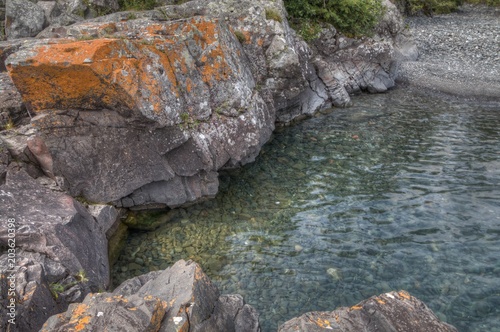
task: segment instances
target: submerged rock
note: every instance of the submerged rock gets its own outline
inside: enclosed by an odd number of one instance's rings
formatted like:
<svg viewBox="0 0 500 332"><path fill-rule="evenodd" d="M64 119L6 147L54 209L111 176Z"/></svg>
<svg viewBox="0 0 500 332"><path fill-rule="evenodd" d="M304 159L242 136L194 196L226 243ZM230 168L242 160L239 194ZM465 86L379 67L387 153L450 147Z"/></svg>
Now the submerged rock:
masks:
<svg viewBox="0 0 500 332"><path fill-rule="evenodd" d="M369 298L350 308L343 307L331 312L310 312L286 322L279 327L278 332L306 331L310 332L319 331L341 331L345 332L354 331L381 331L379 332L392 331L431 332L457 332L457 329L448 324L441 322L431 310L421 301L404 291L387 293Z"/></svg>
<svg viewBox="0 0 500 332"><path fill-rule="evenodd" d="M218 332L225 331L256 332L260 331L258 316L254 308L246 304L240 295L220 295L217 288L202 271L199 265L193 262L180 260L171 267L163 271L156 271L127 280L111 293L89 294L81 304L72 304L65 313L53 316L43 325L41 331L65 331L77 328L86 331L118 330L123 331L195 331Z"/></svg>

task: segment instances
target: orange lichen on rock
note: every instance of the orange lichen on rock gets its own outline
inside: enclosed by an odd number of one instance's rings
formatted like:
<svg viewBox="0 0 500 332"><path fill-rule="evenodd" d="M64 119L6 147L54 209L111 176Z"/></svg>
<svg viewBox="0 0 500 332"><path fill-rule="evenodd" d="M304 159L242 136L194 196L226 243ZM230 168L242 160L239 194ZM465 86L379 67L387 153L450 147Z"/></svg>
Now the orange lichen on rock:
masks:
<svg viewBox="0 0 500 332"><path fill-rule="evenodd" d="M201 69L203 81L212 87L214 81L227 80L232 71L225 59L225 53L220 43L217 38L220 32L220 29L216 20L198 20L194 17L191 21L191 28L196 29L196 33L193 35L194 39L203 50L203 54L200 60L203 65Z"/></svg>
<svg viewBox="0 0 500 332"><path fill-rule="evenodd" d="M162 321L166 313L167 304L166 302L159 299L158 298L151 318L151 325L149 325L153 328L149 330L155 331L157 331L160 329Z"/></svg>
<svg viewBox="0 0 500 332"><path fill-rule="evenodd" d="M319 327L324 328L331 328L331 325L329 321L325 319L318 318L316 321L316 323Z"/></svg>
<svg viewBox="0 0 500 332"><path fill-rule="evenodd" d="M91 316L89 315L90 316L86 316L78 320L78 322L75 326L75 331L83 331L88 324L89 324L91 320Z"/></svg>
<svg viewBox="0 0 500 332"><path fill-rule="evenodd" d="M106 39L47 45L33 48L35 55L16 65L9 65L9 69L12 79L20 91L25 102L35 111L54 108L82 108L93 109L99 107L115 108L120 106L133 107L133 98L122 90L122 86L133 85L137 84L132 75L118 72L140 60L134 58L122 40ZM117 75L121 76L121 87L118 83ZM129 87L129 91L135 89Z"/></svg>
<svg viewBox="0 0 500 332"><path fill-rule="evenodd" d="M81 303L79 304L78 304L72 312L72 319L70 322L74 320L78 320L80 316L81 316L85 313L88 308L88 305Z"/></svg>
<svg viewBox="0 0 500 332"><path fill-rule="evenodd" d="M411 299L411 295L407 292L403 290L401 291L399 291L398 294L400 296L404 299L409 300Z"/></svg>
<svg viewBox="0 0 500 332"><path fill-rule="evenodd" d="M360 305L356 305L349 308L352 310L361 310L363 307Z"/></svg>

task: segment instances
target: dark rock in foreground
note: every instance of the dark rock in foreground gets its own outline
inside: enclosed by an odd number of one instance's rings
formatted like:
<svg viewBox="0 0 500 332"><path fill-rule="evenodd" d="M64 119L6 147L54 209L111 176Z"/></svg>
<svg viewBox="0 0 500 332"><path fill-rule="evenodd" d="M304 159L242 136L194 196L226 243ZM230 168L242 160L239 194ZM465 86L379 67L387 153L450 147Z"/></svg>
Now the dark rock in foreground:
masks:
<svg viewBox="0 0 500 332"><path fill-rule="evenodd" d="M50 190L39 182L47 178L40 177L36 180L29 176L24 169L17 169L13 162L7 170L0 159L0 172L3 179L0 188L0 214L4 218L0 224L0 248L15 248L15 262L11 251L4 251L0 257L0 315L7 318L8 304L13 296L7 296L5 281L15 286L16 298L16 327L18 331L37 331L49 316L65 309L70 302L81 301L89 292L107 288L109 281L109 269L107 253L107 243L104 232L96 221L81 204L66 194ZM0 322L0 332L7 328L7 323L3 318ZM11 234L15 229L15 243ZM11 275L16 279L12 284ZM6 220L16 220L12 224Z"/></svg>
<svg viewBox="0 0 500 332"><path fill-rule="evenodd" d="M220 296L217 288L202 271L199 265L193 262L181 260L166 270L153 272L127 280L111 293L89 294L81 304L71 304L66 312L52 317L45 323L41 331L66 331L70 330L87 331L192 331L218 332L225 331L256 332L260 331L257 313L253 307L245 304L241 296L237 295L226 295Z"/></svg>
<svg viewBox="0 0 500 332"><path fill-rule="evenodd" d="M331 312L310 312L296 318L291 319L279 327L278 332L306 331L310 332L323 331L331 331L356 332L360 331L381 332L395 331L420 332L452 332L458 330L454 327L440 321L430 309L421 301L404 291L387 293L369 298L350 308L344 307L338 309Z"/></svg>

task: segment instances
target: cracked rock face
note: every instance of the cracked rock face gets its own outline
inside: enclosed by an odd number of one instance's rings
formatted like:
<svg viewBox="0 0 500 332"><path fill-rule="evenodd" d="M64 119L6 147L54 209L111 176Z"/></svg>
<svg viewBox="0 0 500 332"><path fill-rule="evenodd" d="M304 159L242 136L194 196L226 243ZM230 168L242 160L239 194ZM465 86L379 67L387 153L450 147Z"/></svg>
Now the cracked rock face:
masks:
<svg viewBox="0 0 500 332"><path fill-rule="evenodd" d="M11 275L15 276L16 299L20 299L16 308L16 320L19 331L29 331L38 330L48 316L64 310L69 302L81 301L88 292L106 288L109 283L109 266L107 254L107 242L104 231L82 205L66 194L50 190L28 175L23 169L17 170L12 162L4 175L4 182L0 186L0 212L2 219L0 226L0 243L3 253L0 257L1 282ZM9 253L5 248L9 247L10 231L15 228L16 266L10 266ZM8 302L3 284L0 299L0 314L5 318ZM15 219L14 226L10 228L7 218ZM4 330L6 322L3 318L0 322L0 329ZM59 285L56 290L52 285Z"/></svg>
<svg viewBox="0 0 500 332"><path fill-rule="evenodd" d="M330 312L310 312L290 320L281 325L277 331L281 332L304 331L315 332L332 330L337 331L351 332L360 331L401 331L424 332L457 332L456 328L448 324L441 322L429 308L421 301L404 291L399 291L382 294L378 296L374 296L355 305L349 308L343 307Z"/></svg>
<svg viewBox="0 0 500 332"><path fill-rule="evenodd" d="M31 123L38 129L52 155L54 174L65 178L72 196L82 196L93 202L115 202L116 206L172 207L215 195L218 187L217 170L226 167L231 167L253 161L262 146L269 138L274 128L274 108L265 101L258 90L241 46L229 29L217 20L203 17L194 17L174 22L160 22L148 20L138 20L116 23L86 23L73 27L79 35L113 34L114 38L77 41L70 39L51 40L24 48L8 58L7 67L27 106L36 116Z"/></svg>
<svg viewBox="0 0 500 332"><path fill-rule="evenodd" d="M386 9L386 13L375 29L375 34L372 38L351 39L337 33L333 27L327 26L322 30L318 38L311 42L314 53L313 61L320 79L325 84L327 93L333 105L342 107L350 105L350 94L365 91L372 93L384 92L395 86L395 81L401 61L405 58L416 58L417 54L415 43L406 34L402 17L396 7L388 0L382 1Z"/></svg>
<svg viewBox="0 0 500 332"><path fill-rule="evenodd" d="M240 295L226 295L220 296L217 288L202 271L199 265L193 262L181 260L166 270L153 272L130 279L121 284L113 293L89 294L81 304L73 304L69 306L67 311L61 314L53 316L43 325L41 331L45 332L66 331L79 328L86 331L109 331L113 330L128 331L191 331L218 332L222 331L259 332L258 315L253 307L246 305Z"/></svg>

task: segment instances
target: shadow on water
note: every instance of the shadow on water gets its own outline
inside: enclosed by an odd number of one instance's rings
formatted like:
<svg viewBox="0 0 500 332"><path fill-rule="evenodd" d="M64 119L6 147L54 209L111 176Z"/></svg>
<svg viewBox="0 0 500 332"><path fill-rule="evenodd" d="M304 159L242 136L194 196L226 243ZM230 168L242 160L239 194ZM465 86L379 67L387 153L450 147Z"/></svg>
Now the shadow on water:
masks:
<svg viewBox="0 0 500 332"><path fill-rule="evenodd" d="M407 91L395 90L388 94L357 97L353 108L337 110L278 131L265 147L256 162L241 169L222 174L220 192L215 199L186 209L179 209L170 222L154 231L132 233L113 271L115 284L136 275L168 267L180 258L197 260L223 293L239 293L260 312L263 331L275 331L280 323L312 310L332 310L339 306L350 306L370 296L392 290L404 289L423 300L441 319L454 325L461 331L500 331L500 135L500 105L446 101L413 95Z"/></svg>

